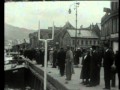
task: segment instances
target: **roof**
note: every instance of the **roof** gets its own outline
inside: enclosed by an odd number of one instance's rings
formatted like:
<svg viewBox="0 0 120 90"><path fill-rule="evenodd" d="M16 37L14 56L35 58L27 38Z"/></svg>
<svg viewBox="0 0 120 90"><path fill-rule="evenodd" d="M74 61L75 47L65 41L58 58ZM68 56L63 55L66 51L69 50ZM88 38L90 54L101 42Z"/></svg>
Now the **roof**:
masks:
<svg viewBox="0 0 120 90"><path fill-rule="evenodd" d="M100 38L91 30L81 30L79 35L79 31L77 31L77 37L86 38ZM70 37L75 37L76 30L72 29L67 29L68 34L69 32Z"/></svg>
<svg viewBox="0 0 120 90"><path fill-rule="evenodd" d="M101 31L101 24L99 23L97 23L98 26Z"/></svg>

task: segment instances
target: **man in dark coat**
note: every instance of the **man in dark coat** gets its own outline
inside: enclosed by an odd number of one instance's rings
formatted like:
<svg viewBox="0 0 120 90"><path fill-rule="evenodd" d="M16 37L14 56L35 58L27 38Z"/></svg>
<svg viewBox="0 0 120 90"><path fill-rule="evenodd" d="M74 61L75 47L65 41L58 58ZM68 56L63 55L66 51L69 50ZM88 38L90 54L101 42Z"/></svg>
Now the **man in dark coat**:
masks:
<svg viewBox="0 0 120 90"><path fill-rule="evenodd" d="M104 72L105 88L102 89L106 89L110 90L110 83L111 75L110 77L111 73L111 67L113 63L114 58L113 60L113 54L111 50L109 49L109 45L107 44L105 44L105 49L103 62Z"/></svg>
<svg viewBox="0 0 120 90"><path fill-rule="evenodd" d="M53 66L51 67L56 68L57 55L57 51L55 47L53 53Z"/></svg>
<svg viewBox="0 0 120 90"><path fill-rule="evenodd" d="M115 64L118 76L119 80L118 78L119 84L119 90L120 90L120 69L119 56L119 51L116 51L115 58Z"/></svg>
<svg viewBox="0 0 120 90"><path fill-rule="evenodd" d="M62 47L58 53L57 57L57 61L60 71L61 76L65 75L64 74L65 66L65 62L66 54L63 48Z"/></svg>
<svg viewBox="0 0 120 90"><path fill-rule="evenodd" d="M79 47L76 52L75 50L75 54L74 58L75 56L74 61L75 59L74 64L77 65L79 64L79 59L81 56L81 51Z"/></svg>
<svg viewBox="0 0 120 90"><path fill-rule="evenodd" d="M98 55L98 53L96 49L96 46L92 46L92 54L90 62L90 81L89 85L86 86L89 87L90 87L98 85L98 81L99 75L98 77L98 72L100 65Z"/></svg>
<svg viewBox="0 0 120 90"><path fill-rule="evenodd" d="M36 51L36 56L35 57L37 64L41 64L40 56L40 52L38 48Z"/></svg>
<svg viewBox="0 0 120 90"><path fill-rule="evenodd" d="M86 51L83 57L82 62L82 67L80 79L84 79L83 80L82 84L86 85L89 84L90 74L90 57L91 59L89 51ZM84 81L85 78L86 81Z"/></svg>
<svg viewBox="0 0 120 90"><path fill-rule="evenodd" d="M99 46L95 47L98 49L96 49L98 54L98 60L99 66L97 72L97 78L98 76L96 84L99 85L100 83L100 71L102 63L101 65L102 61L102 60L104 53L103 48Z"/></svg>
<svg viewBox="0 0 120 90"><path fill-rule="evenodd" d="M44 57L45 53L44 48L41 48L40 53L40 58L42 65L43 68L44 66Z"/></svg>

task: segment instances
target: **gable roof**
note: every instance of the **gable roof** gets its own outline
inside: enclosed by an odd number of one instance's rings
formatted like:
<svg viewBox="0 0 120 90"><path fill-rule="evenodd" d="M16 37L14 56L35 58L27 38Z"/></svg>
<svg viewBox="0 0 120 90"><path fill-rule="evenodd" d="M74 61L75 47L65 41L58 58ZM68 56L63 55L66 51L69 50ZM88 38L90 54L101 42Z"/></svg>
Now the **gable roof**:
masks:
<svg viewBox="0 0 120 90"><path fill-rule="evenodd" d="M80 30L80 34L78 30L77 32L77 37L84 38L100 38L91 30ZM69 32L70 37L75 37L76 30L74 29L67 29L68 34Z"/></svg>
<svg viewBox="0 0 120 90"><path fill-rule="evenodd" d="M75 29L74 28L70 23L69 21L67 22L66 23L63 27L63 29L67 28L71 29Z"/></svg>
<svg viewBox="0 0 120 90"><path fill-rule="evenodd" d="M101 24L99 23L97 23L98 28L101 30Z"/></svg>

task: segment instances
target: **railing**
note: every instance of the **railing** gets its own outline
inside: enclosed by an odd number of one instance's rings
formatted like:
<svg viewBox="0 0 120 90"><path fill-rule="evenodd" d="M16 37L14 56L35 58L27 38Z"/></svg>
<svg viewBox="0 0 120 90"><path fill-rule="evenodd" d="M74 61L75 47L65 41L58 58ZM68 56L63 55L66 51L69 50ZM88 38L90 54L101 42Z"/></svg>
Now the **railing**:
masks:
<svg viewBox="0 0 120 90"><path fill-rule="evenodd" d="M33 80L35 85L34 86L33 88L35 88L35 90L43 90L43 85L44 87L43 83L44 85L44 70L43 70L36 66L36 64L34 64L29 60L25 60L26 64L25 64L28 69L32 72L34 76L34 80ZM47 74L47 90L68 90L64 85L57 80L52 77L51 75Z"/></svg>

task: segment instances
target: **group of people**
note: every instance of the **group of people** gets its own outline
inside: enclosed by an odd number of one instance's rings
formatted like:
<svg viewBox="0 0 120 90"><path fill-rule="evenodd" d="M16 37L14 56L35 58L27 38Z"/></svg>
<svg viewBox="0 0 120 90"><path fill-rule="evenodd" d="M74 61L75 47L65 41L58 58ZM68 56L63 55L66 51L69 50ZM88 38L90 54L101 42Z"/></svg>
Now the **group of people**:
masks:
<svg viewBox="0 0 120 90"><path fill-rule="evenodd" d="M56 66L58 66L61 77L62 76L66 75L66 80L71 80L72 76L75 72L74 70L74 66L72 65L76 65L80 64L80 57L82 58L81 65L82 65L82 69L80 73L80 79L82 79L82 82L80 82L88 87L90 87L95 86L100 84L100 72L102 65L104 68L104 74L105 88L103 89L107 89L110 90L110 81L115 74L116 73L114 73L111 78L111 72L116 68L118 74L118 78L120 74L119 73L120 70L118 69L120 66L118 62L118 51L114 54L112 50L112 49L109 48L109 45L106 44L104 47L104 48L97 46L92 46L91 48L87 49L82 49L78 48L78 49L74 51L70 46L66 46L68 47L66 49L62 48L58 49L54 48L50 48L52 49L48 50L47 55L48 55L47 58L52 66L52 68L56 68ZM25 50L24 53L21 51L21 55L22 53L23 55L31 60L34 59L36 60L37 64L42 64L43 67L44 65L44 48L40 48L42 49L37 49ZM120 90L120 85L119 88Z"/></svg>
<svg viewBox="0 0 120 90"><path fill-rule="evenodd" d="M115 78L114 78L117 71L118 75L118 79L119 77L120 73L119 75L120 70L118 69L120 66L119 64L118 66L118 52L117 50L115 54L112 49L108 47L110 46L107 44L105 44L104 48L96 46L92 46L92 48L85 50L84 51L82 57L83 58L82 61L82 68L80 77L82 80L82 82L80 82L88 87L90 87L95 86L100 84L100 72L102 65L104 69L104 74L105 88L102 89L109 90L110 90L111 86L110 80L111 81L112 79L112 86L115 86ZM120 85L119 88L120 90ZM115 69L116 67L116 71Z"/></svg>

